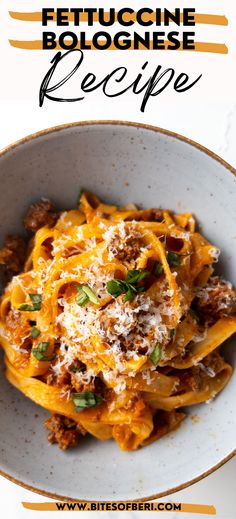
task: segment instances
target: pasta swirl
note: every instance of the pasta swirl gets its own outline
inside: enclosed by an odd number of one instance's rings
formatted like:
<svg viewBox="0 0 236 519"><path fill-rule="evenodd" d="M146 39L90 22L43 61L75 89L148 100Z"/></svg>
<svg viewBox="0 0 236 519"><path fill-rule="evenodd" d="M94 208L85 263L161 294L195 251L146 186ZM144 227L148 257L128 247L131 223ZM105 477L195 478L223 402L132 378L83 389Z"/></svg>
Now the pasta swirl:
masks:
<svg viewBox="0 0 236 519"><path fill-rule="evenodd" d="M220 345L236 331L235 294L230 285L213 275L213 265L219 254L219 250L196 231L192 213L175 214L167 210L153 209L139 210L132 204L122 208L102 203L94 194L84 192L81 197L79 208L62 213L52 225L39 228L35 234L23 271L11 279L1 299L0 312L0 338L5 357L7 379L30 399L51 412L57 421L47 423L52 441L58 441L62 449L69 445L57 439L63 423L63 432L89 433L102 441L113 437L123 450L132 450L156 440L178 426L185 416L183 408L209 400L224 388L233 372L231 366L225 362L219 351Z"/></svg>

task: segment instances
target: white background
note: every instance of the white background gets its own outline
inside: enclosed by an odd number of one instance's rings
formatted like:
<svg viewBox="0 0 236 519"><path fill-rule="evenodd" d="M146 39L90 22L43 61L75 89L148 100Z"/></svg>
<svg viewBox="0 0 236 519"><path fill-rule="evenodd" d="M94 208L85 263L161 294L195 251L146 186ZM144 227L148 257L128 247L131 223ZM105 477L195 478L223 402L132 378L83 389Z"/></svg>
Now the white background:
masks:
<svg viewBox="0 0 236 519"><path fill-rule="evenodd" d="M235 145L236 127L236 33L235 29L236 11L235 0L216 1L206 0L170 0L151 2L137 0L109 2L104 0L98 4L90 0L85 3L77 0L52 2L41 0L35 0L33 6L26 0L1 0L0 9L0 49L1 71L0 94L0 149L28 134L50 126L78 120L101 119L123 119L151 124L178 132L199 142L217 153L236 167L236 149ZM178 73L185 72L193 79L202 73L203 77L197 85L185 94L176 94L170 88L161 95L150 100L145 113L140 112L141 99L130 93L114 99L105 98L100 90L87 96L85 100L78 103L53 103L47 100L41 109L38 105L38 95L40 84L50 65L54 52L24 51L11 48L7 39L40 39L42 29L39 23L28 24L11 19L8 14L8 10L28 11L53 6L62 7L66 5L70 6L89 7L96 5L103 7L120 7L129 6L137 9L146 5L156 7L196 7L197 12L227 15L229 22L229 27L202 26L196 29L197 41L226 43L229 49L228 55L220 55L179 52L120 52L86 52L83 68L76 78L77 89L86 72L94 72L100 79L117 66L126 65L132 80L138 74L143 63L148 60L150 74L160 63L164 68L173 67ZM233 519L235 515L234 495L235 487L236 459L229 462L215 473L191 487L169 497L169 499L183 502L213 504L217 507L217 519ZM16 486L0 477L1 511L5 519L16 517L34 519L37 513L23 510L20 501L42 501L46 499ZM160 513L158 517L177 517L194 518L198 516L185 514L170 514L165 515ZM113 513L112 518L124 517L124 514ZM110 515L100 512L100 518ZM50 513L44 513L44 518L51 517ZM142 516L129 513L130 517ZM55 30L55 26L51 26L51 30ZM88 30L84 27L80 30Z"/></svg>

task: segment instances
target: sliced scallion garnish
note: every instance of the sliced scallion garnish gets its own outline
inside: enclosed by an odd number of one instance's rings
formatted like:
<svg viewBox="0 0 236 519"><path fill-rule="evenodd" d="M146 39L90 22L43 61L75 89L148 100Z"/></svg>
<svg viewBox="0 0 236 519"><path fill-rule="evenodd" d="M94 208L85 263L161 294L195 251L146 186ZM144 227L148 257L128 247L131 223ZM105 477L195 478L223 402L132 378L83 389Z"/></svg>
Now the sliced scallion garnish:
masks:
<svg viewBox="0 0 236 519"><path fill-rule="evenodd" d="M73 393L71 394L71 398L74 404L75 408L77 412L80 412L87 408L94 407L100 404L103 400L101 396L89 391L81 393Z"/></svg>
<svg viewBox="0 0 236 519"><path fill-rule="evenodd" d="M79 306L84 306L90 301L94 304L99 305L99 303L100 303L98 298L94 291L91 289L89 285L85 285L78 287L78 296L76 297L76 301Z"/></svg>
<svg viewBox="0 0 236 519"><path fill-rule="evenodd" d="M34 326L31 330L31 336L35 339L39 336L41 332L40 331L37 327Z"/></svg>
<svg viewBox="0 0 236 519"><path fill-rule="evenodd" d="M157 343L153 351L150 356L150 359L152 363L153 363L156 367L161 358L161 347L159 343Z"/></svg>
<svg viewBox="0 0 236 519"><path fill-rule="evenodd" d="M32 305L25 303L19 306L18 309L18 310L23 311L39 311L41 308L42 296L43 295L35 293L37 294L29 294L29 296L32 302Z"/></svg>
<svg viewBox="0 0 236 519"><path fill-rule="evenodd" d="M38 361L50 361L54 359L55 357L55 355L48 356L44 356L47 351L49 346L49 342L40 342L37 346L37 347L32 349L32 353L34 356Z"/></svg>

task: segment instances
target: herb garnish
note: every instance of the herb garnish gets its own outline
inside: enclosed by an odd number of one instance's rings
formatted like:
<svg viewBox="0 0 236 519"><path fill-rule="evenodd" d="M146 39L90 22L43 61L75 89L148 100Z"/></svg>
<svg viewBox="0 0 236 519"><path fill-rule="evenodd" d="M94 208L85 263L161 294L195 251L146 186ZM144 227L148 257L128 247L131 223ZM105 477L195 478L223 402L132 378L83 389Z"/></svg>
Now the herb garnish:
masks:
<svg viewBox="0 0 236 519"><path fill-rule="evenodd" d="M134 285L136 285L150 275L149 271L145 269L139 269L135 270L129 270L125 280L120 280L116 279L108 281L107 285L106 285L108 293L115 298L122 294L125 294L125 301L132 301L134 298L136 293L144 290L143 286L138 287Z"/></svg>
<svg viewBox="0 0 236 519"><path fill-rule="evenodd" d="M37 327L33 326L35 327L32 327L31 332L31 336L35 339L39 336L41 332L40 331Z"/></svg>
<svg viewBox="0 0 236 519"><path fill-rule="evenodd" d="M40 294L29 294L29 296L32 302L32 305L26 303L19 306L18 309L18 310L23 311L38 311L41 309L42 295Z"/></svg>
<svg viewBox="0 0 236 519"><path fill-rule="evenodd" d="M47 356L44 355L45 352L47 352L49 346L49 342L41 342L39 343L38 343L37 347L32 349L32 353L37 360L42 361L50 361L54 359L55 357L55 355Z"/></svg>
<svg viewBox="0 0 236 519"><path fill-rule="evenodd" d="M128 289L127 283L124 281L116 279L108 281L106 287L110 295L111 295L116 298L117 297L121 294L126 292Z"/></svg>
<svg viewBox="0 0 236 519"><path fill-rule="evenodd" d="M87 408L94 407L102 403L103 399L101 396L89 391L82 393L73 393L71 394L71 398L74 404L75 408L77 412L80 412Z"/></svg>
<svg viewBox="0 0 236 519"><path fill-rule="evenodd" d="M79 306L83 306L87 304L90 300L93 304L99 305L99 300L95 293L93 291L89 286L90 285L83 285L82 287L78 287L78 296L76 297L76 301Z"/></svg>
<svg viewBox="0 0 236 519"><path fill-rule="evenodd" d="M82 289L89 299L89 300L95 304L99 304L99 300L95 293L93 291L89 286L90 285L86 285L82 287Z"/></svg>
<svg viewBox="0 0 236 519"><path fill-rule="evenodd" d="M170 330L170 337L174 337L175 333L175 329L174 328Z"/></svg>
<svg viewBox="0 0 236 519"><path fill-rule="evenodd" d="M136 292L137 294L137 289L131 285L128 285L128 288L126 292L125 299L124 297L125 302L130 301L132 301L135 297Z"/></svg>
<svg viewBox="0 0 236 519"><path fill-rule="evenodd" d="M79 288L78 289L78 296L76 298L76 303L80 306L85 306L89 300L88 296L86 294L81 287Z"/></svg>
<svg viewBox="0 0 236 519"><path fill-rule="evenodd" d="M178 254L174 252L170 251L168 251L167 256L167 260L169 265L172 266L180 266L181 258L182 257Z"/></svg>
<svg viewBox="0 0 236 519"><path fill-rule="evenodd" d="M157 343L153 351L150 356L150 359L152 363L156 366L161 358L161 347L159 343Z"/></svg>
<svg viewBox="0 0 236 519"><path fill-rule="evenodd" d="M141 281L151 274L150 273L148 270L144 269L139 269L135 270L129 270L126 278L126 282L130 284L135 284Z"/></svg>
<svg viewBox="0 0 236 519"><path fill-rule="evenodd" d="M192 255L192 252L190 252L179 254L172 251L168 251L167 254L167 260L170 266L180 266L181 260L181 258Z"/></svg>
<svg viewBox="0 0 236 519"><path fill-rule="evenodd" d="M153 268L153 274L157 277L158 277L162 274L164 269L163 270L163 266L160 262L156 261L155 262Z"/></svg>

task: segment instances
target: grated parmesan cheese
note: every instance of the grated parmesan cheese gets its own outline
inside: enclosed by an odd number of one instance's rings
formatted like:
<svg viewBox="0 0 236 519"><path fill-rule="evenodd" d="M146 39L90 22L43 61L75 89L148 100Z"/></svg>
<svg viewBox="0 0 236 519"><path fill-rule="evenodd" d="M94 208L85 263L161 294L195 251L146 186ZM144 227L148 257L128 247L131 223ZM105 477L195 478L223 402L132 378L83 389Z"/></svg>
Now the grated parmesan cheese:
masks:
<svg viewBox="0 0 236 519"><path fill-rule="evenodd" d="M214 247L213 247L209 250L209 254L213 259L213 263L217 263L221 252L220 250Z"/></svg>

